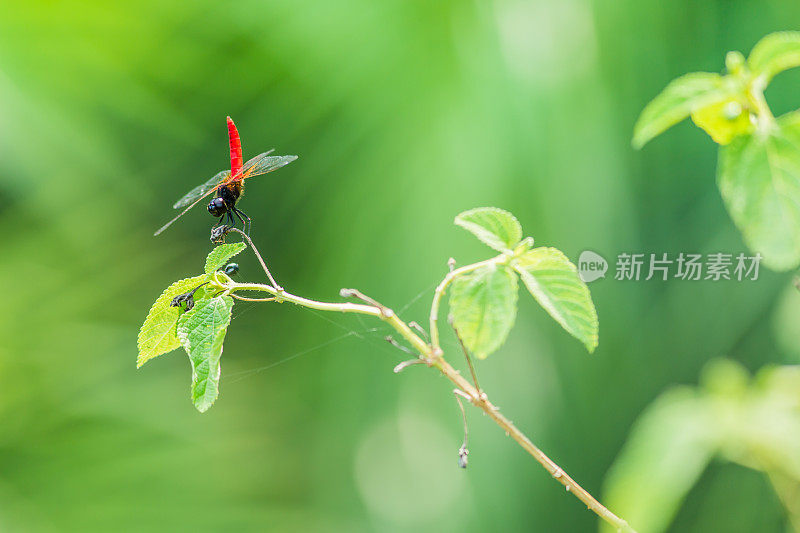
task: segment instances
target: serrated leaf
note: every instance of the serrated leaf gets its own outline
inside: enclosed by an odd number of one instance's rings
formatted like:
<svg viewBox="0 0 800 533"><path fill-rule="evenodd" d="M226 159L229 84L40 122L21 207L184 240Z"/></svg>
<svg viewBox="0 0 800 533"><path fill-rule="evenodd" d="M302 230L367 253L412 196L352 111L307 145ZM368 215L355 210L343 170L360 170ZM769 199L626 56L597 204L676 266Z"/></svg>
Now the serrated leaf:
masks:
<svg viewBox="0 0 800 533"><path fill-rule="evenodd" d="M237 243L221 244L212 250L207 257L204 272L209 274L217 270L223 266L233 257L246 248L246 244L242 242Z"/></svg>
<svg viewBox="0 0 800 533"><path fill-rule="evenodd" d="M638 531L661 533L667 529L686 495L705 469L717 449L715 417L710 405L692 390L681 388L668 391L647 408L634 426L630 437L612 466L605 483L602 501L626 520ZM601 524L602 533L610 533L617 530L606 524Z"/></svg>
<svg viewBox="0 0 800 533"><path fill-rule="evenodd" d="M180 347L180 342L177 337L176 330L177 323L181 309L169 306L173 298L178 295L190 291L205 281L208 276L202 275L177 281L168 287L157 299L151 308L140 330L138 337L138 346L137 369L149 360Z"/></svg>
<svg viewBox="0 0 800 533"><path fill-rule="evenodd" d="M762 254L766 265L776 270L788 270L800 266L800 111L778 118L778 128L766 134L755 134L739 137L730 144L720 148L717 182L729 213L751 249Z"/></svg>
<svg viewBox="0 0 800 533"><path fill-rule="evenodd" d="M501 252L511 250L517 245L522 238L522 229L516 218L510 213L502 209L491 207L482 207L463 212L455 217L455 224L471 232L481 241L496 250Z"/></svg>
<svg viewBox="0 0 800 533"><path fill-rule="evenodd" d="M591 354L598 344L598 333L599 325L596 311L586 284L581 280L574 264L561 252L555 248L541 247L529 251L515 260L513 264L528 290L542 307L569 333L582 342Z"/></svg>
<svg viewBox="0 0 800 533"><path fill-rule="evenodd" d="M232 316L233 299L227 296L206 299L196 303L192 310L183 314L178 321L177 333L181 343L189 356L192 368L191 398L198 411L204 412L210 408L218 396L220 372L220 361L225 335Z"/></svg>
<svg viewBox="0 0 800 533"><path fill-rule="evenodd" d="M800 66L800 32L787 32L773 33L764 37L754 46L747 61L748 66L754 77L763 77L765 82L769 82L776 74L788 69Z"/></svg>
<svg viewBox="0 0 800 533"><path fill-rule="evenodd" d="M511 269L503 265L492 264L478 269L471 273L457 277L452 284L450 298L450 311L454 325L466 347L478 358L484 359L503 344L515 320L518 288L516 275Z"/></svg>
<svg viewBox="0 0 800 533"><path fill-rule="evenodd" d="M715 73L698 72L686 74L674 80L657 96L647 105L636 122L632 144L636 148L640 148L653 138L684 119L704 108L724 101L734 96L740 91L733 80Z"/></svg>

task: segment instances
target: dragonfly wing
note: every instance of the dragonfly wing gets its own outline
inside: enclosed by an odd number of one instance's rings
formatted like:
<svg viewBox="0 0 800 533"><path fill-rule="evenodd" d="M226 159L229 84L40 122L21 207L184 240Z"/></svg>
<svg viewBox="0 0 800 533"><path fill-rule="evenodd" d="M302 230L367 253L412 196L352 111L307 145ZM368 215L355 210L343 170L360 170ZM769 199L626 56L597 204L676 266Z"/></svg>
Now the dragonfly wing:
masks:
<svg viewBox="0 0 800 533"><path fill-rule="evenodd" d="M295 155L273 156L268 155L273 151L270 151L259 155L249 160L244 166L242 173L242 179L252 176L268 173L284 166L292 162L299 157Z"/></svg>
<svg viewBox="0 0 800 533"><path fill-rule="evenodd" d="M199 198L203 197L209 192L217 188L217 186L224 182L230 173L227 169L218 173L206 182L192 189L173 205L173 209L179 209L191 204Z"/></svg>
<svg viewBox="0 0 800 533"><path fill-rule="evenodd" d="M172 206L177 209L184 207L186 208L154 233L154 236L159 235L204 198L211 194L217 189L219 185L225 182L229 178L230 172L226 170L220 172L205 183L193 189Z"/></svg>
<svg viewBox="0 0 800 533"><path fill-rule="evenodd" d="M212 188L203 195L196 199L182 211L172 219L154 233L154 236L157 236L165 230L203 199L203 198L215 190Z"/></svg>

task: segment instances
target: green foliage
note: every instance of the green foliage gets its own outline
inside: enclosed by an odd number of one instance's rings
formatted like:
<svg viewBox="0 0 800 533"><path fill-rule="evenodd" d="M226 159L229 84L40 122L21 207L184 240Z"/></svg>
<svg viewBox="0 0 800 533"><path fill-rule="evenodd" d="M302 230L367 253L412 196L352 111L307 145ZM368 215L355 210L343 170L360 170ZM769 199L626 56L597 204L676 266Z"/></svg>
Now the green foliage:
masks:
<svg viewBox="0 0 800 533"><path fill-rule="evenodd" d="M524 284L540 305L568 332L582 342L591 354L598 344L598 333L599 325L596 311L587 286L580 278L576 268L563 253L554 248L540 247L526 252L514 260L513 267L520 275Z"/></svg>
<svg viewBox="0 0 800 533"><path fill-rule="evenodd" d="M598 320L588 289L578 275L576 267L556 248L532 248L532 237L523 238L521 225L511 213L497 208L477 208L456 216L455 223L467 229L485 244L502 252L498 257L466 267L452 279L450 293L450 312L453 324L465 346L479 358L484 359L504 343L516 318L518 293L518 274L539 304L568 332L584 343L590 353L596 348L598 341ZM192 365L191 398L197 409L203 413L212 406L219 393L220 361L224 339L230 320L233 301L226 293L218 297L219 285L214 285L214 272L246 247L244 243L220 244L208 254L205 264L205 274L174 283L161 295L153 306L140 332L138 367L151 358L183 345ZM178 294L191 301L193 308L169 306ZM196 288L209 280L212 285Z"/></svg>
<svg viewBox="0 0 800 533"><path fill-rule="evenodd" d="M647 105L641 114L634 128L633 144L635 148L640 148L670 127L687 118L692 114L712 105L723 102L735 93L735 87L721 75L715 73L697 72L684 75L673 81L655 98Z"/></svg>
<svg viewBox="0 0 800 533"><path fill-rule="evenodd" d="M223 266L233 257L246 248L246 244L242 242L236 242L238 243L223 244L216 247L212 251L207 257L204 270L206 274L210 274Z"/></svg>
<svg viewBox="0 0 800 533"><path fill-rule="evenodd" d="M800 524L800 508L793 508L800 485L800 370L796 367L767 367L751 380L746 371L736 362L721 360L708 365L699 388L677 387L663 394L645 410L636 423L630 437L609 473L605 488L605 503L625 516L635 529L652 533L660 533L668 528L681 502L713 458L718 457L765 473L784 503L794 524ZM603 525L604 531L613 530Z"/></svg>
<svg viewBox="0 0 800 533"><path fill-rule="evenodd" d="M516 218L510 213L501 209L490 207L482 207L463 212L455 217L455 224L471 232L482 242L494 249L501 252L510 251L517 245L522 238L522 228Z"/></svg>
<svg viewBox="0 0 800 533"><path fill-rule="evenodd" d="M193 309L183 314L178 321L177 335L191 362L192 370L191 399L200 413L207 411L218 397L220 373L220 361L225 335L232 316L233 299L228 296L210 298L197 302Z"/></svg>
<svg viewBox="0 0 800 533"><path fill-rule="evenodd" d="M480 359L484 359L503 344L514 322L517 308L518 289L516 276L512 270L504 265L490 264L474 271L456 278L452 286L450 300L451 313L454 325L466 347Z"/></svg>
<svg viewBox="0 0 800 533"><path fill-rule="evenodd" d="M777 74L785 70L800 66L800 32L778 32L766 36L755 45L747 61L747 65L754 77L763 77L764 81L768 82Z"/></svg>
<svg viewBox="0 0 800 533"><path fill-rule="evenodd" d="M726 59L727 75L702 72L689 73L674 80L645 107L634 127L633 146L639 148L673 125L690 116L720 144L730 142L736 135L723 134L726 120L729 128L738 135L746 133L743 118L763 113L753 101L761 95L766 85L777 73L800 65L800 32L780 32L766 36L756 44L746 62L738 52L730 52ZM709 121L715 125L709 130L708 125ZM737 104L739 108L725 104Z"/></svg>
<svg viewBox="0 0 800 533"><path fill-rule="evenodd" d="M174 297L192 290L207 279L207 275L201 275L178 281L169 286L157 299L151 308L138 334L138 346L137 369L149 360L178 348L181 345L176 333L176 328L181 308L169 306Z"/></svg>
<svg viewBox="0 0 800 533"><path fill-rule="evenodd" d="M451 289L450 307L455 326L466 346L480 358L485 358L504 343L516 315L517 290L518 284L515 272L520 275L524 284L540 305L569 333L582 342L591 354L598 344L598 319L588 288L580 278L576 268L563 253L556 249L543 247L531 249L534 240L530 237L521 240L522 229L515 217L506 211L496 208L478 208L459 214L454 223L471 231L479 240L505 254L497 260L456 278Z"/></svg>
<svg viewBox="0 0 800 533"><path fill-rule="evenodd" d="M217 296L206 286L198 287L211 279L211 274L246 247L244 243L233 243L216 246L207 256L205 264L205 274L181 280L170 285L156 300L139 332L137 368L153 358L182 346L188 355L192 366L192 378L191 395L193 403L200 412L205 412L214 402L218 395L220 368L219 361L222 351L222 345L230 319L233 300L228 296ZM189 293L197 289L192 295L194 306L187 311L185 305L174 307L170 305L176 296Z"/></svg>
<svg viewBox="0 0 800 533"><path fill-rule="evenodd" d="M720 145L717 181L727 208L749 247L763 256L765 265L777 270L787 270L800 266L800 127L796 113L789 114L776 121L765 102L763 92L770 80L781 71L800 66L800 32L780 32L766 36L756 44L747 60L739 52L729 52L726 58L727 74L691 73L676 79L644 109L634 128L633 145L638 148L674 124L689 116Z"/></svg>
<svg viewBox="0 0 800 533"><path fill-rule="evenodd" d="M629 508L625 518L639 531L656 532L665 530L675 515L687 493L697 481L713 456L716 447L713 436L713 414L693 390L686 388L678 388L664 394L649 407L645 416L638 420L626 445L606 480L605 500L608 505L624 505ZM618 507L612 507L622 512Z"/></svg>
<svg viewBox="0 0 800 533"><path fill-rule="evenodd" d="M750 113L746 111L749 105L741 96L735 95L692 112L691 118L694 123L709 134L715 142L723 146L728 144L739 136L747 134L755 129Z"/></svg>
<svg viewBox="0 0 800 533"><path fill-rule="evenodd" d="M765 264L779 270L792 268L800 263L800 111L779 118L777 128L764 135L747 135L720 149L720 158L718 170L718 184L729 213L742 233L749 247L763 255Z"/></svg>

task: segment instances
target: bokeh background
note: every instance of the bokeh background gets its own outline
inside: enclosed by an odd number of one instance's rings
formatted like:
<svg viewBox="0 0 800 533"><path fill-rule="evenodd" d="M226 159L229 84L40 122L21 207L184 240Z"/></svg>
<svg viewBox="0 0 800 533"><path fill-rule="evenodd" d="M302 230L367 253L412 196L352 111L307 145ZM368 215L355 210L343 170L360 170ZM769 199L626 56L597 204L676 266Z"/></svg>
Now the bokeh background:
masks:
<svg viewBox="0 0 800 533"><path fill-rule="evenodd" d="M0 341L0 531L596 531L597 520L477 410L468 410L471 454L467 471L456 468L462 421L448 381L418 367L396 376L390 369L406 356L384 342L382 325L343 316L323 316L285 305L237 304L225 348L220 400L205 416L196 412L188 398L190 364L179 350L135 369L136 335L151 303L170 282L201 270L212 220L201 206L157 239L151 233L170 217L173 200L227 165L226 114L237 120L247 157L271 147L301 158L275 174L253 180L241 205L254 219L252 235L281 283L297 294L336 300L339 288L354 286L401 311L405 319L425 321L432 291L452 255L461 263L482 259L488 251L451 221L461 210L490 204L513 211L538 244L560 246L574 261L583 249L593 249L612 261L618 252L746 252L715 187L716 147L703 132L684 122L637 153L629 143L639 110L671 79L691 70L722 70L726 50L744 51L770 31L800 28L800 4L792 0L707 0L367 1L116 2L39 0L0 3L0 266L3 281ZM611 276L591 284L601 323L600 346L591 357L523 293L516 326L503 350L477 365L482 385L510 418L593 494L602 497L605 478L640 413L672 384L696 384L706 362L724 355L752 370L800 359L799 310L790 275L763 271L757 282L617 282ZM671 531L785 531L786 512L764 475L717 460L705 471L672 522ZM776 115L798 107L799 72L778 76L766 95ZM241 279L260 280L257 263L243 254ZM464 366L448 335L449 359Z"/></svg>

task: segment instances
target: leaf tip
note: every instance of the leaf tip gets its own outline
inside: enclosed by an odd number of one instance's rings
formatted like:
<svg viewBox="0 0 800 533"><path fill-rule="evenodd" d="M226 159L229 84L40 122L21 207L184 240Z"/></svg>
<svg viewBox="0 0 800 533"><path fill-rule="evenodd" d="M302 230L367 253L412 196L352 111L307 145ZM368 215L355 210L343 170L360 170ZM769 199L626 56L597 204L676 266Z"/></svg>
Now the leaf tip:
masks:
<svg viewBox="0 0 800 533"><path fill-rule="evenodd" d="M522 238L522 228L516 217L508 211L494 207L478 207L459 213L454 219L454 224L470 232L479 240L488 246L500 252L512 251Z"/></svg>
<svg viewBox="0 0 800 533"><path fill-rule="evenodd" d="M633 149L637 150L641 150L643 147L650 140L643 138L635 132L631 140L631 145Z"/></svg>
<svg viewBox="0 0 800 533"><path fill-rule="evenodd" d="M211 401L213 402L194 403L194 405L197 411L202 414L206 413L210 408L213 404L215 402Z"/></svg>
<svg viewBox="0 0 800 533"><path fill-rule="evenodd" d="M596 335L587 342L583 342L587 350L590 355L594 353L599 343L599 339L598 339L597 335Z"/></svg>

